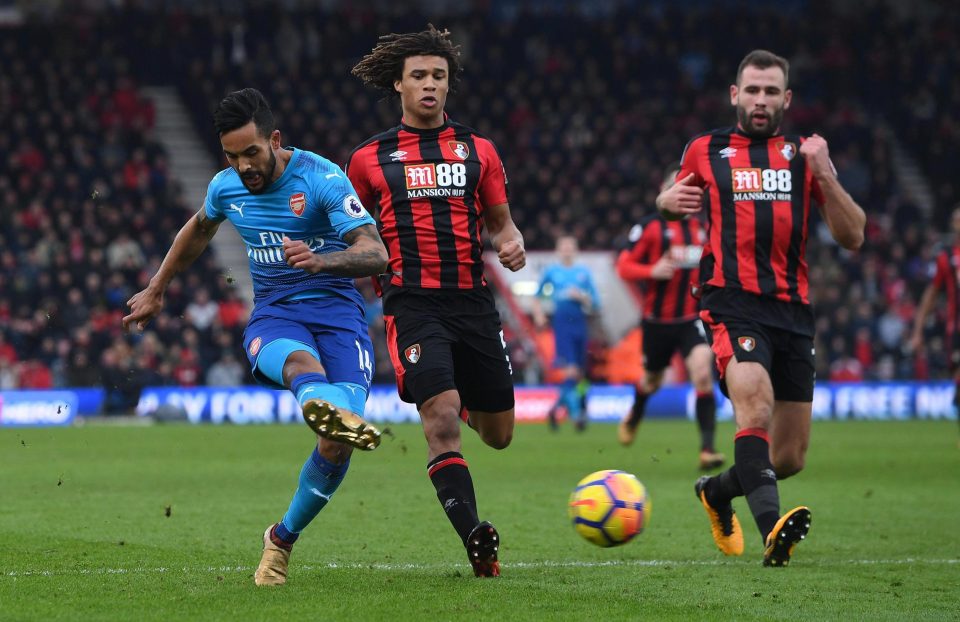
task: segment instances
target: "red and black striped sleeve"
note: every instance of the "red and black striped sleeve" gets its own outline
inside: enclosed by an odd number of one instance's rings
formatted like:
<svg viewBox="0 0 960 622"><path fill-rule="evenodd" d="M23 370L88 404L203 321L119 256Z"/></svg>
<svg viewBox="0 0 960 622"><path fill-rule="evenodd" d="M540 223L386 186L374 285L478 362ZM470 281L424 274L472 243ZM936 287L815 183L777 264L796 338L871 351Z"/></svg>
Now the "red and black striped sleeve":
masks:
<svg viewBox="0 0 960 622"><path fill-rule="evenodd" d="M491 141L475 135L475 143L482 168L481 177L477 192L482 207L502 205L508 202L508 189L505 168L495 147Z"/></svg>
<svg viewBox="0 0 960 622"><path fill-rule="evenodd" d="M662 227L661 220L653 220L645 225L641 225L640 235L630 249L625 249L619 254L616 264L617 272L621 279L628 281L650 280L653 267L662 252L656 256L652 251L654 246L660 245L661 236L659 231Z"/></svg>
<svg viewBox="0 0 960 622"><path fill-rule="evenodd" d="M377 194L371 184L369 166L369 153L376 153L376 142L372 142L355 149L350 155L345 165L344 169L362 204L375 218L380 209L377 203Z"/></svg>
<svg viewBox="0 0 960 622"><path fill-rule="evenodd" d="M694 184L702 187L705 182L705 176L700 169L701 163L709 143L709 135L703 134L692 138L686 146L681 157L681 168L676 177L677 181L684 179L692 173L694 176Z"/></svg>

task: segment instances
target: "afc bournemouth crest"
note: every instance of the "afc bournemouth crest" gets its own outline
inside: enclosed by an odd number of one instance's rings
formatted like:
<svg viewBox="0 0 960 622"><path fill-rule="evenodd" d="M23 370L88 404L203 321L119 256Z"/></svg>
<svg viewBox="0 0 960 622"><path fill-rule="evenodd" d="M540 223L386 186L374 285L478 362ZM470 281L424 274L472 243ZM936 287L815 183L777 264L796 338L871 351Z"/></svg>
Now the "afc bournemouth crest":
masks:
<svg viewBox="0 0 960 622"><path fill-rule="evenodd" d="M300 192L291 195L289 198L289 206L292 212L297 216L302 216L306 206L306 200L304 192Z"/></svg>
<svg viewBox="0 0 960 622"><path fill-rule="evenodd" d="M777 144L777 148L779 152L785 160L789 162L794 158L797 153L797 149L795 144L791 142L781 142Z"/></svg>
<svg viewBox="0 0 960 622"><path fill-rule="evenodd" d="M249 352L251 356L255 356L258 352L262 344L262 340L261 337L257 337L249 344Z"/></svg>
<svg viewBox="0 0 960 622"><path fill-rule="evenodd" d="M750 352L754 350L756 343L754 337L743 336L738 338L738 343L741 349L746 352Z"/></svg>
<svg viewBox="0 0 960 622"><path fill-rule="evenodd" d="M419 361L421 354L421 349L420 344L414 344L409 347L404 351L405 357L411 364L415 364Z"/></svg>
<svg viewBox="0 0 960 622"><path fill-rule="evenodd" d="M462 160L466 160L470 153L469 148L466 143L459 141L448 141L448 145L450 149L456 156Z"/></svg>

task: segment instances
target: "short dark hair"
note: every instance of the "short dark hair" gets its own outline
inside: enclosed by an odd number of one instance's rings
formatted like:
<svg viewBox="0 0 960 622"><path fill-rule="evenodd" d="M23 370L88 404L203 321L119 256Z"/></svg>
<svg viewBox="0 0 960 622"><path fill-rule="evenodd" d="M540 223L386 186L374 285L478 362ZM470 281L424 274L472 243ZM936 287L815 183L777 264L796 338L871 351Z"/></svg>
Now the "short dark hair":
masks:
<svg viewBox="0 0 960 622"><path fill-rule="evenodd" d="M748 66L753 66L761 69L765 69L776 66L780 68L783 72L785 80L785 88L789 83L789 63L786 59L767 50L761 49L757 49L748 53L739 64L736 79L736 84L739 85L744 69Z"/></svg>
<svg viewBox="0 0 960 622"><path fill-rule="evenodd" d="M460 61L460 46L452 43L449 30L439 30L429 23L427 29L417 33L390 34L381 36L377 45L353 67L352 73L363 81L365 85L372 86L388 94L399 96L394 87L394 82L402 79L403 66L406 58L414 56L437 56L445 58L448 62L450 90L453 91L459 80L462 69Z"/></svg>
<svg viewBox="0 0 960 622"><path fill-rule="evenodd" d="M250 87L232 92L222 99L213 114L214 126L219 135L238 129L253 121L259 134L264 137L269 137L276 128L275 118L266 100L260 91Z"/></svg>

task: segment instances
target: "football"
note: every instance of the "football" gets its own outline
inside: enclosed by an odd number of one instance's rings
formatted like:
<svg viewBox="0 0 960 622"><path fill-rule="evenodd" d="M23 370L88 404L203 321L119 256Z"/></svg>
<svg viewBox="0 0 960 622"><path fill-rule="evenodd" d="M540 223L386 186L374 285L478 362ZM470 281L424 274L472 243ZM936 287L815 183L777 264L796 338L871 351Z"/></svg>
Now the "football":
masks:
<svg viewBox="0 0 960 622"><path fill-rule="evenodd" d="M650 518L651 508L650 500L645 487L634 475L620 470L604 470L595 472L583 478L576 486L570 497L568 510L575 529L585 540L602 547L610 547L625 544L642 532Z"/></svg>

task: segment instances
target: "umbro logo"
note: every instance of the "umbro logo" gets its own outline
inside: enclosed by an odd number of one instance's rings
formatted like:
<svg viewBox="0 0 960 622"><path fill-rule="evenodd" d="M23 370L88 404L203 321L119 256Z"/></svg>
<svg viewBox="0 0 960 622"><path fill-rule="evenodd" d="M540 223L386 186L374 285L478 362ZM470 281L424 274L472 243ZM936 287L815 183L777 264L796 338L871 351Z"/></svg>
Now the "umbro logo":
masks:
<svg viewBox="0 0 960 622"><path fill-rule="evenodd" d="M722 159L725 159L733 157L737 154L737 149L732 147L727 147L718 151Z"/></svg>
<svg viewBox="0 0 960 622"><path fill-rule="evenodd" d="M407 155L407 151L399 150L388 155L394 161L403 161Z"/></svg>
<svg viewBox="0 0 960 622"><path fill-rule="evenodd" d="M233 210L239 213L241 218L243 218L243 212L242 210L245 205L245 201L238 206L232 203L229 205L229 209Z"/></svg>

